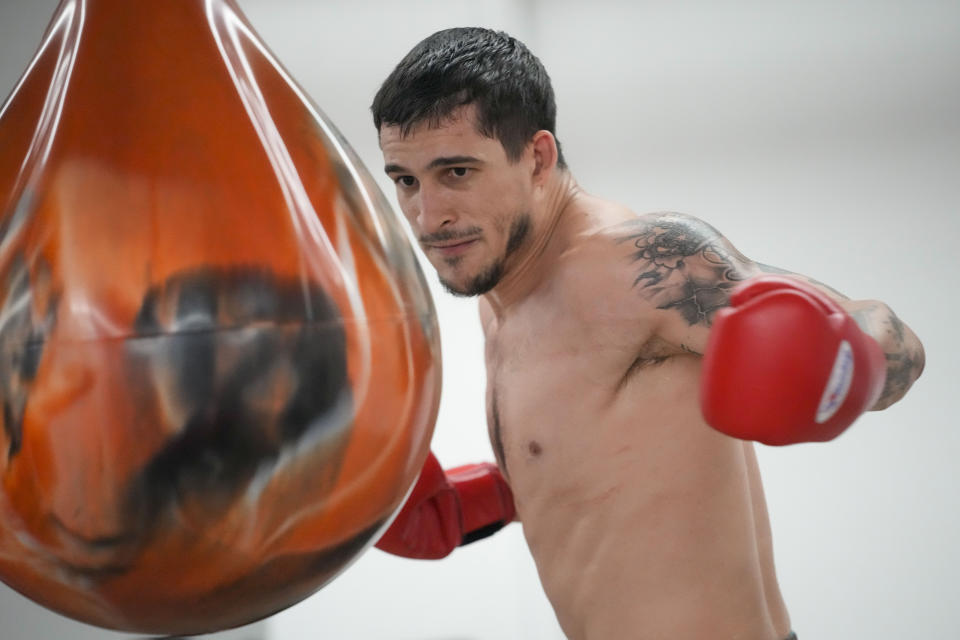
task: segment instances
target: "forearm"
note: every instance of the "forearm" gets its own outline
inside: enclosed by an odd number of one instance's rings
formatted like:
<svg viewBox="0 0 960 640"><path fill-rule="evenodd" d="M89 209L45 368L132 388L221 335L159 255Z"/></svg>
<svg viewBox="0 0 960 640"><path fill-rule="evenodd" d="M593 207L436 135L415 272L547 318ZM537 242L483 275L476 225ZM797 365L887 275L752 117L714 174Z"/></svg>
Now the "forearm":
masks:
<svg viewBox="0 0 960 640"><path fill-rule="evenodd" d="M886 382L880 398L870 410L882 410L901 399L923 371L925 360L924 350L921 342L911 329L901 321L886 303L873 300L852 300L828 285L803 275L793 273L768 265L756 263L754 267L762 273L772 273L788 275L807 282L834 298L842 308L854 318L861 330L878 342L886 357L887 365Z"/></svg>
<svg viewBox="0 0 960 640"><path fill-rule="evenodd" d="M921 342L911 329L899 319L889 306L882 302L871 300L856 301L846 300L838 302L855 320L863 331L878 342L886 357L887 371L885 386L879 400L870 410L882 410L901 399L923 371L925 360L924 350Z"/></svg>

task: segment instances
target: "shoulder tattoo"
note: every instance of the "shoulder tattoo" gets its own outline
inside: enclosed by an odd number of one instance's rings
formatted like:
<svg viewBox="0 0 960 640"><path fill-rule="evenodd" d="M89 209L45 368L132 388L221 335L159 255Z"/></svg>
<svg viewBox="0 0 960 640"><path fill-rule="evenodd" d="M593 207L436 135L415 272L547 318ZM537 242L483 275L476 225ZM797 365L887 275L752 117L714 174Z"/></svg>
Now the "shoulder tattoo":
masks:
<svg viewBox="0 0 960 640"><path fill-rule="evenodd" d="M746 272L751 262L741 254L712 226L693 217L672 213L665 213L640 218L622 225L617 236L618 243L629 243L634 246L629 258L636 271L633 288L661 310L671 309L679 312L690 325L711 326L715 311L729 305L729 291L747 277Z"/></svg>

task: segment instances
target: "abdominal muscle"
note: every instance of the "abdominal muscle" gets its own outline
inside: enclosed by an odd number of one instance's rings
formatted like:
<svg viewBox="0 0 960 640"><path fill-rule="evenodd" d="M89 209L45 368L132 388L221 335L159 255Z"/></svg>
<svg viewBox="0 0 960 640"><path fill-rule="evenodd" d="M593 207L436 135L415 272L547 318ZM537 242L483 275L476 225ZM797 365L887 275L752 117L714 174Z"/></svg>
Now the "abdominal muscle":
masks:
<svg viewBox="0 0 960 640"><path fill-rule="evenodd" d="M787 636L789 622L774 575L769 525L752 445L713 432L702 422L696 400L699 359L684 354L638 371L613 398L588 385L578 385L579 392L537 399L536 389L557 388L538 371L530 393L515 393L524 388L522 377L509 382L512 400L502 408L502 448L524 531L546 593L569 640L736 638L746 640L774 640Z"/></svg>

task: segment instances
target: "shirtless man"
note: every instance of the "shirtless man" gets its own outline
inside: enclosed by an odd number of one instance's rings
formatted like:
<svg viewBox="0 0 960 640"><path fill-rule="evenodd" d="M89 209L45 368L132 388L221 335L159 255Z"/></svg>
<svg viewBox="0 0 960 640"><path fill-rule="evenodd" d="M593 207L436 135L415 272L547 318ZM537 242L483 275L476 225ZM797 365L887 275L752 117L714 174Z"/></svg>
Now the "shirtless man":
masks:
<svg viewBox="0 0 960 640"><path fill-rule="evenodd" d="M753 443L724 433L777 444L833 438L866 409L882 409L901 398L922 370L925 355L918 339L882 302L849 300L825 285L748 260L708 223L674 212L641 215L581 191L566 165L554 133L555 109L550 81L539 61L518 40L479 28L439 31L416 46L385 81L372 106L387 174L395 181L400 207L444 286L456 295L477 296L486 345L488 425L498 465L473 465L444 473L431 455L409 500L377 546L408 557L441 557L460 544L491 533L517 513L548 598L570 640L738 638L745 640L795 639L775 575L770 528ZM824 373L810 372L806 359L824 345L837 362ZM809 418L778 394L778 385L814 397L797 400L813 407ZM790 360L786 373L768 365Z"/></svg>

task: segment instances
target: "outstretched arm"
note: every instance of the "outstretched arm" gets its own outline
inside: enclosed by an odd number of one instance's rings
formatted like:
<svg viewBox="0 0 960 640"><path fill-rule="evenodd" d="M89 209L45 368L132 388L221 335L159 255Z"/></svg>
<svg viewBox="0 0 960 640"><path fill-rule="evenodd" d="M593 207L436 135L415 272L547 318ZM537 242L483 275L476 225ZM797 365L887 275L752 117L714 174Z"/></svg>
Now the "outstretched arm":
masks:
<svg viewBox="0 0 960 640"><path fill-rule="evenodd" d="M623 226L619 239L629 250L629 266L634 272L634 292L660 311L657 330L661 338L688 352L703 355L715 314L729 305L731 290L749 279L767 274L779 274L804 282L827 295L855 319L861 330L878 342L886 357L887 371L885 386L872 410L883 409L897 401L904 395L923 370L925 353L919 339L886 304L873 300L852 300L830 287L811 278L752 261L739 252L723 235L706 223L691 216L674 213L659 213L641 217Z"/></svg>

